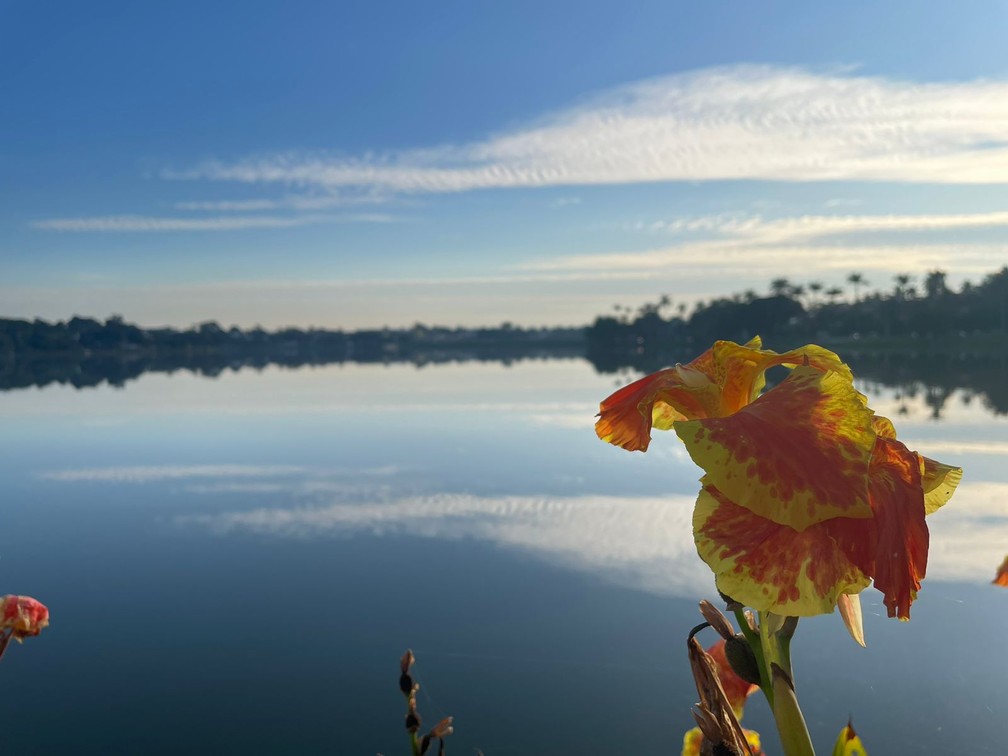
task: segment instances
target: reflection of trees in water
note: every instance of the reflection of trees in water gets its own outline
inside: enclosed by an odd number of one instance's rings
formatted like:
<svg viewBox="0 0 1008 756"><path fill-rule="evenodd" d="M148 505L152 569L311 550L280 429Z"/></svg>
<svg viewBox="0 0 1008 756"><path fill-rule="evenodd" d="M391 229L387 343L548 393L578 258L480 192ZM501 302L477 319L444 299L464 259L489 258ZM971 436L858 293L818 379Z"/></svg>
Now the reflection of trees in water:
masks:
<svg viewBox="0 0 1008 756"><path fill-rule="evenodd" d="M1008 414L1008 354L1002 351L996 354L953 357L889 352L878 350L855 352L843 347L833 347L851 367L859 380L871 390L882 388L894 389L899 414L909 414L911 403L921 397L934 419L940 419L950 397L958 391L967 405L978 399L988 411L999 415ZM638 376L691 359L697 350L686 345L678 348L615 354L588 354L599 373L621 375L624 383ZM768 374L768 381L780 380L781 374ZM633 375L626 376L627 369L633 371Z"/></svg>
<svg viewBox="0 0 1008 756"><path fill-rule="evenodd" d="M843 355L859 378L897 389L897 399L902 400L901 408L906 408L905 399L914 399L921 393L925 405L930 409L932 418L939 419L948 400L956 390L961 392L965 403L969 404L976 398L993 414L1008 414L1008 355L1002 353L985 356L962 356L955 358L945 356L857 354Z"/></svg>

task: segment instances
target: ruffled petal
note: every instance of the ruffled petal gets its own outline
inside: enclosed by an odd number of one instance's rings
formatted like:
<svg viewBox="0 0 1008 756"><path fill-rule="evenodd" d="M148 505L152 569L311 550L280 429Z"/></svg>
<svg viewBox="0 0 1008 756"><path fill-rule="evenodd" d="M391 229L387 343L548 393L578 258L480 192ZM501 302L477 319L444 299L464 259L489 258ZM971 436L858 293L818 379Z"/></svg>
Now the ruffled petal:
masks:
<svg viewBox="0 0 1008 756"><path fill-rule="evenodd" d="M813 344L781 354L761 348L759 336L743 345L728 341L719 341L691 362L651 374L617 391L602 402L596 428L598 438L628 450L645 451L649 445L651 429L669 430L677 421L730 415L755 400L765 385L765 371L775 365L793 366L807 364L820 370L833 370L850 379L850 370L835 353Z"/></svg>
<svg viewBox="0 0 1008 756"><path fill-rule="evenodd" d="M815 524L800 532L757 515L745 507L739 506L713 487L706 486L699 495L693 517L694 536L699 554L715 573L717 585L721 592L754 609L790 616L807 616L832 613L841 594L860 592L870 584L870 578L856 566L849 553L855 545L871 542L871 521L846 518Z"/></svg>
<svg viewBox="0 0 1008 756"><path fill-rule="evenodd" d="M824 372L829 370L839 373L849 380L853 380L850 370L835 353L815 345L807 345L791 351L779 354L770 350L761 350L751 342L743 346L727 341L718 341L712 348L711 366L706 369L712 380L721 390L721 410L709 415L718 417L731 414L756 400L765 385L765 371L777 365L792 367L805 364Z"/></svg>
<svg viewBox="0 0 1008 756"><path fill-rule="evenodd" d="M800 531L831 518L870 518L873 513L868 500L868 469L876 436L871 427L872 413L846 376L809 367L796 367L785 381L766 393L755 402L728 417L676 422L675 428L695 463L705 470L702 482L723 492L729 500L770 521Z"/></svg>
<svg viewBox="0 0 1008 756"><path fill-rule="evenodd" d="M610 396L601 403L599 417L595 427L597 435L602 440L630 451L644 451L648 448L653 419L658 419L658 427L667 429L676 420L686 418L685 412L694 417L706 417L705 409L694 396L697 392L685 385L679 368L670 368L647 376L624 387Z"/></svg>
<svg viewBox="0 0 1008 756"><path fill-rule="evenodd" d="M872 457L869 488L877 535L877 550L875 558L874 579L875 587L883 593L888 616L905 620L910 618L910 606L920 588L920 581L925 577L929 540L929 535L925 520L924 498L918 455L910 451L900 442L893 439L879 438Z"/></svg>
<svg viewBox="0 0 1008 756"><path fill-rule="evenodd" d="M894 425L888 418L876 414L872 419L872 427L878 437L895 439L897 436Z"/></svg>
<svg viewBox="0 0 1008 756"><path fill-rule="evenodd" d="M936 511L950 499L964 475L962 468L949 466L918 454L922 484L924 495L925 513L929 515Z"/></svg>

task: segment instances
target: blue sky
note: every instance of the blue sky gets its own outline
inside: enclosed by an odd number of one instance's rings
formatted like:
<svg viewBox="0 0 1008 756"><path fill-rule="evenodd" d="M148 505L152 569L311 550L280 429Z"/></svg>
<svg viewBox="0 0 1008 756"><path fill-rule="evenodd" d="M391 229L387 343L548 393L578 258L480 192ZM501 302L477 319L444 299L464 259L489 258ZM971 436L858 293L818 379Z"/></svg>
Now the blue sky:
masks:
<svg viewBox="0 0 1008 756"><path fill-rule="evenodd" d="M842 285L849 272L861 271L874 287L890 288L895 274L945 269L954 284L1008 264L1008 3L940 3L567 3L247 2L0 3L0 316L62 318L117 313L142 324L184 326L213 318L226 325L361 327L414 324L582 324L618 303L637 304L667 294L680 303L766 286L777 276Z"/></svg>

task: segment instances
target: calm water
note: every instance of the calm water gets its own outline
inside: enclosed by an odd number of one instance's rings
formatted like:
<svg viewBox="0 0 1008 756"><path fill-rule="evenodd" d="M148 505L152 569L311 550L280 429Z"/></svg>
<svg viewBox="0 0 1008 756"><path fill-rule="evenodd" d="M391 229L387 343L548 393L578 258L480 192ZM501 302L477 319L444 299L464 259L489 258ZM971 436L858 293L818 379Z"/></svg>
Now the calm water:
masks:
<svg viewBox="0 0 1008 756"><path fill-rule="evenodd" d="M3 591L36 595L51 607L54 624L39 637L9 651L0 668L7 692L3 716L3 753L255 753L406 754L397 660L407 646L417 653L421 712L429 725L448 713L457 717L448 752L458 754L677 754L695 696L684 655L685 633L697 622L696 599L715 596L712 578L693 550L688 524L699 475L671 434L660 434L647 455L624 453L594 439L593 414L615 382L579 360L511 365L364 366L230 373L213 380L185 374L146 376L122 389L49 387L0 393L0 563ZM891 415L909 446L968 470L952 504L933 517L930 571L909 624L884 619L877 592L865 592L867 650L849 641L837 616L808 619L799 627L794 654L803 705L816 742L829 744L850 713L872 754L1005 753L1008 592L988 584L1008 548L1008 420L954 394L938 423L919 397L900 401L890 389L863 386L878 412ZM764 733L771 753L777 744L765 704L753 697L744 723Z"/></svg>

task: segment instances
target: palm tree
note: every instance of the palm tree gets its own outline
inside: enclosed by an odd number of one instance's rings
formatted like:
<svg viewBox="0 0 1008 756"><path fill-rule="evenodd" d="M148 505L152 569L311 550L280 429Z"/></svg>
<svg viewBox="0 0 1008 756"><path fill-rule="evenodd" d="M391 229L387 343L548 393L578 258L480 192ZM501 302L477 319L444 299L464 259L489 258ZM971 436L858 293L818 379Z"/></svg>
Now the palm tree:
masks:
<svg viewBox="0 0 1008 756"><path fill-rule="evenodd" d="M818 299L819 293L823 291L824 287L823 283L819 281L812 281L808 283L807 287L810 293L810 304L815 304Z"/></svg>
<svg viewBox="0 0 1008 756"><path fill-rule="evenodd" d="M843 290L840 288L835 286L830 288L825 291L825 296L833 303L843 294Z"/></svg>
<svg viewBox="0 0 1008 756"><path fill-rule="evenodd" d="M860 272L853 272L847 276L848 283L851 283L854 287L855 292L854 299L855 302L859 301L859 289L861 285L866 285L869 283Z"/></svg>

